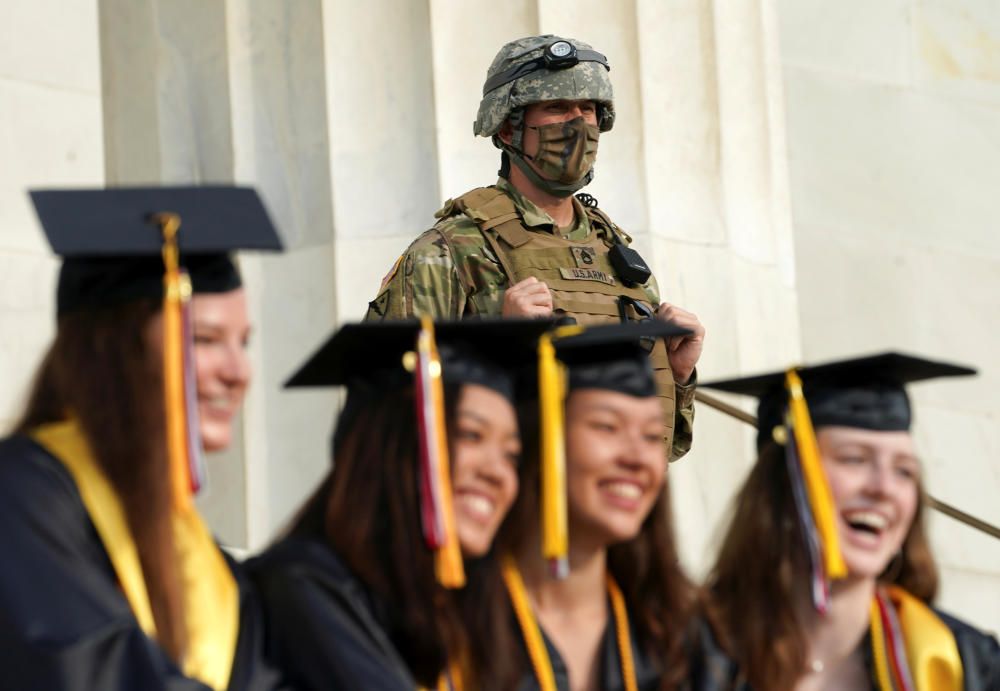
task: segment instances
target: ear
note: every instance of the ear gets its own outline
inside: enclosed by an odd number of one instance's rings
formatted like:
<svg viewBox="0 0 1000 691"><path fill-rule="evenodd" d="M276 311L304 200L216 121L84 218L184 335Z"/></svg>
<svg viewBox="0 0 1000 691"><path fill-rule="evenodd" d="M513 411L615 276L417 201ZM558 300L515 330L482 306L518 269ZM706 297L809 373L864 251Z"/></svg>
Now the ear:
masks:
<svg viewBox="0 0 1000 691"><path fill-rule="evenodd" d="M508 117L503 123L496 135L506 144L511 145L513 137L513 128Z"/></svg>

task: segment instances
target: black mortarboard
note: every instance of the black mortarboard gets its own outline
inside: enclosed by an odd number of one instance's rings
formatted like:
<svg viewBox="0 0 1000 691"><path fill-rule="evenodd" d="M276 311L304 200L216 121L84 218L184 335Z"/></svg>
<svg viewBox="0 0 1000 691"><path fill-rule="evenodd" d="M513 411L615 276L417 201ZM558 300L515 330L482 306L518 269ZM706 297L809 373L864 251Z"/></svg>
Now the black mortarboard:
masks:
<svg viewBox="0 0 1000 691"><path fill-rule="evenodd" d="M550 321L533 319L479 319L435 322L434 329L442 366L442 377L445 382L480 384L497 391L509 399L514 401L514 381L519 370L534 362L538 338L553 325ZM380 386L409 383L413 378L403 365L404 356L414 350L421 323L417 320L347 324L330 337L286 382L286 387L343 386L356 387L370 382Z"/></svg>
<svg viewBox="0 0 1000 691"><path fill-rule="evenodd" d="M891 352L843 360L797 369L814 427L837 425L880 431L909 431L912 419L911 407L904 385L928 379L976 374L976 370L967 367ZM734 393L754 396L760 399L758 411L758 447L770 440L774 428L783 424L788 398L785 383L785 371L706 383L700 386Z"/></svg>
<svg viewBox="0 0 1000 691"><path fill-rule="evenodd" d="M229 253L239 249L280 250L283 245L257 193L251 188L210 186L194 187L122 188L74 190L33 190L29 194L54 252L64 258L57 294L57 311L59 315L78 310L123 304L141 298L162 299L163 291L162 231L154 215L169 212L181 218L177 238L181 263L190 275L193 292L225 292L241 285L240 277Z"/></svg>
<svg viewBox="0 0 1000 691"><path fill-rule="evenodd" d="M556 356L568 366L568 390L588 388L606 389L639 397L658 395L649 358L649 352L657 339L691 334L690 330L656 319L642 321L586 327L581 333L554 339ZM574 326L567 329L570 334Z"/></svg>

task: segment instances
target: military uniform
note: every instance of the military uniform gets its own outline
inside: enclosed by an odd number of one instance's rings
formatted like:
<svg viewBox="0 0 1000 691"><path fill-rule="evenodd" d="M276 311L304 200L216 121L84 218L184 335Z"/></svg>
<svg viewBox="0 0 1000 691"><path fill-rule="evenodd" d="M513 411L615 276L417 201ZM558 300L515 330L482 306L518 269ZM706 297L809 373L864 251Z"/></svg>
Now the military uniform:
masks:
<svg viewBox="0 0 1000 691"><path fill-rule="evenodd" d="M377 297L370 303L366 319L396 319L425 314L440 318L500 315L510 273L517 281L530 274L546 282L553 291L555 309L575 316L582 324L619 319L616 295L624 294L654 310L660 301L655 280L652 276L644 286L623 286L608 263L609 233L615 233L626 243L630 240L599 210L586 207L574 197L575 219L570 228L557 228L551 217L518 192L506 179L500 178L495 187L479 189L448 202L435 215L441 220L412 243L383 281ZM666 394L667 438L673 461L690 450L694 413L694 381L686 385L674 385L665 350L661 344L652 352L661 390ZM507 200L517 218L508 218L511 213L486 218ZM626 316L635 317L634 307L627 307Z"/></svg>

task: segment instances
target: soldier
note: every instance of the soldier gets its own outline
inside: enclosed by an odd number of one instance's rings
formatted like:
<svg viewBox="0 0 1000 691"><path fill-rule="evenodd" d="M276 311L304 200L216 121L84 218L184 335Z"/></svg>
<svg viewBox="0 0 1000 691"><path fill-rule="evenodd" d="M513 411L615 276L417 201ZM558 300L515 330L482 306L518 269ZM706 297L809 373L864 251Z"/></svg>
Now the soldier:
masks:
<svg viewBox="0 0 1000 691"><path fill-rule="evenodd" d="M391 319L425 314L440 318L490 315L543 317L555 313L573 317L581 324L656 317L690 329L693 333L656 344L651 353L664 408L665 436L673 461L688 452L691 442L696 364L700 356L705 331L696 316L675 305L660 302L657 284L642 259L628 245L632 239L612 222L590 195L573 196L593 179L599 133L611 130L615 115L607 58L582 41L547 35L519 39L502 47L489 69L474 129L475 135L488 136L502 152L499 179L493 187L477 188L445 203L435 215L439 222L415 240L388 273L365 319Z"/></svg>

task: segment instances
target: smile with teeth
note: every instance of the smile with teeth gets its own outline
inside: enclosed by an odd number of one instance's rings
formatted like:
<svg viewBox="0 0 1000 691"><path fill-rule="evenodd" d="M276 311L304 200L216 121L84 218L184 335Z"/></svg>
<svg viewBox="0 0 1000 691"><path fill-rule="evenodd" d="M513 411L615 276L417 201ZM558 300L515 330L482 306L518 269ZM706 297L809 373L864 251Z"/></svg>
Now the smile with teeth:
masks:
<svg viewBox="0 0 1000 691"><path fill-rule="evenodd" d="M844 519L853 530L862 531L876 535L880 535L889 525L889 520L882 514L877 512L864 510L844 512Z"/></svg>
<svg viewBox="0 0 1000 691"><path fill-rule="evenodd" d="M620 498L630 500L638 500L642 495L643 491L642 487L635 483L622 481L609 482L603 485L604 490L613 495Z"/></svg>
<svg viewBox="0 0 1000 691"><path fill-rule="evenodd" d="M228 414L232 407L232 402L230 398L226 396L216 396L214 397L203 397L201 400L204 405L209 412L219 414Z"/></svg>
<svg viewBox="0 0 1000 691"><path fill-rule="evenodd" d="M473 516L485 519L491 518L495 511L495 503L488 498L480 494L468 493L460 493L457 498L464 510Z"/></svg>

